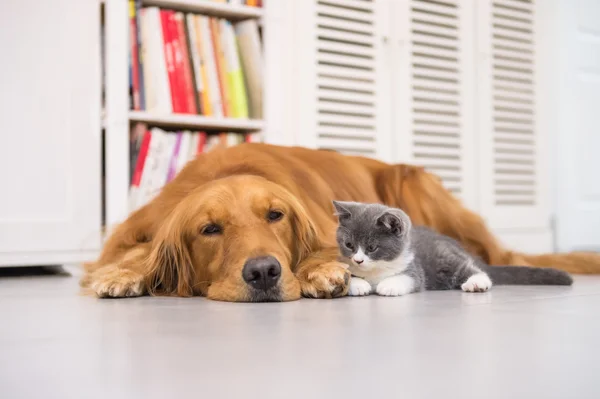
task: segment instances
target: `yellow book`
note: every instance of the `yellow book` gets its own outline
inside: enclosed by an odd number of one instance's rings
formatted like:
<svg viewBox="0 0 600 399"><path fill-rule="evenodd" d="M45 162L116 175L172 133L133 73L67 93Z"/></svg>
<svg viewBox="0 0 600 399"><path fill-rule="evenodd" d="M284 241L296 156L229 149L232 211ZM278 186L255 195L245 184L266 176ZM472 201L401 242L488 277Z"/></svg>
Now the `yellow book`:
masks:
<svg viewBox="0 0 600 399"><path fill-rule="evenodd" d="M206 69L205 51L203 48L201 26L200 28L199 22L195 15L191 14L187 14L186 16L188 27L190 44L191 46L191 53L194 69L194 73L198 90L199 100L201 107L201 114L207 116L212 116L213 114L212 105L210 99L210 90Z"/></svg>
<svg viewBox="0 0 600 399"><path fill-rule="evenodd" d="M223 32L221 32L219 19L215 18L211 18L210 23L213 42L216 62L218 72L224 115L226 117L232 117L233 115L231 97L231 93L227 71L227 61L224 53L223 38Z"/></svg>
<svg viewBox="0 0 600 399"><path fill-rule="evenodd" d="M226 60L227 73L230 92L232 113L235 118L248 118L248 103L243 71L240 61L236 39L233 27L229 21L221 20L221 34Z"/></svg>
<svg viewBox="0 0 600 399"><path fill-rule="evenodd" d="M260 41L258 25L255 20L248 20L239 22L235 26L239 55L246 85L246 91L248 103L249 117L258 119L262 118L263 98L263 64L262 49Z"/></svg>

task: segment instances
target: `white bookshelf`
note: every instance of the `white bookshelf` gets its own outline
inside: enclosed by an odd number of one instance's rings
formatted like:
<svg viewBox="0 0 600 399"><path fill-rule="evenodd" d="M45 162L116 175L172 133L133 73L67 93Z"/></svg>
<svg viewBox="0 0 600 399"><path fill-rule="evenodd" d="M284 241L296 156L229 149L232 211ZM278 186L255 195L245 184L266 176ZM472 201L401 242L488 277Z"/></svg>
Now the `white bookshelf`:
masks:
<svg viewBox="0 0 600 399"><path fill-rule="evenodd" d="M262 8L239 5L234 5L226 3L218 3L205 0L146 0L141 3L145 6L155 6L163 8L170 8L193 13L202 14L234 20L239 20L253 18L260 18L263 14Z"/></svg>
<svg viewBox="0 0 600 399"><path fill-rule="evenodd" d="M105 101L102 125L105 131L105 224L109 229L125 219L129 213L128 200L130 179L129 172L129 130L132 123L143 122L151 126L173 129L216 130L234 131L244 133L261 133L264 141L282 144L282 140L269 140L273 135L273 124L268 128L266 120L204 117L200 115L176 114L155 114L150 112L130 110L128 92L129 85L128 74L129 31L128 0L103 0L105 20ZM247 19L259 19L263 30L263 45L265 68L265 77L275 69L271 64L280 62L278 54L281 44L281 40L266 27L272 19L277 26L279 22L278 14L280 7L277 1L263 1L263 8L214 2L207 0L143 0L142 6L154 6L239 21ZM264 105L264 115L278 115L279 102L276 95L271 97L270 105L265 101L269 94L281 89L282 85L277 84L277 79L283 78L275 72L272 76L271 81L263 87ZM279 122L276 116L275 125Z"/></svg>
<svg viewBox="0 0 600 399"><path fill-rule="evenodd" d="M131 122L143 122L153 126L169 128L183 128L199 130L205 129L226 130L246 132L251 132L260 131L264 128L264 124L263 120L244 119L234 118L221 118L207 117L199 115L177 114L168 114L164 115L151 113L143 111L130 111L128 115Z"/></svg>

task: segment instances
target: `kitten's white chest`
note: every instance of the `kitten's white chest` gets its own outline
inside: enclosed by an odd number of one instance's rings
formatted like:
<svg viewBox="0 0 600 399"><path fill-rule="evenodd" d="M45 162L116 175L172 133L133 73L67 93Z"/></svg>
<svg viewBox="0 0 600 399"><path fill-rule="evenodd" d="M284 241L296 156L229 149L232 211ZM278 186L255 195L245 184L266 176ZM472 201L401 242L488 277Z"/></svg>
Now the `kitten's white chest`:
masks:
<svg viewBox="0 0 600 399"><path fill-rule="evenodd" d="M368 269L364 267L360 267L353 263L349 268L350 272L355 276L360 277L369 282L372 286L376 286L378 283L387 278L402 273L412 262L414 258L414 254L407 247L399 257L391 261L378 261L364 260L369 262Z"/></svg>

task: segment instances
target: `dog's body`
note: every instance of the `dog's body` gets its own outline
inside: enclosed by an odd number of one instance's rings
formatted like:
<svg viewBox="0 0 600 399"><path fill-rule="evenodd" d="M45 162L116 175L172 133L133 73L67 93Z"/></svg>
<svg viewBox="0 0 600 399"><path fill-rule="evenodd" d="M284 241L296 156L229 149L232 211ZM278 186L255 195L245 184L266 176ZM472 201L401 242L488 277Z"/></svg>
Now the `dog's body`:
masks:
<svg viewBox="0 0 600 399"><path fill-rule="evenodd" d="M481 218L463 207L441 184L438 178L419 167L404 165L390 165L370 159L346 156L333 152L255 144L246 144L231 148L214 150L195 159L147 205L135 212L113 232L97 262L88 265L81 284L101 296L117 297L156 294L185 296L204 295L214 299L237 301L292 300L301 296L330 297L343 295L347 292L348 272L339 262L335 238L336 222L331 200L382 203L403 209L417 225L426 225L457 240L471 252L491 264L510 265L552 266L573 273L600 273L600 256L593 254L576 254L529 256L504 250L487 229Z"/></svg>

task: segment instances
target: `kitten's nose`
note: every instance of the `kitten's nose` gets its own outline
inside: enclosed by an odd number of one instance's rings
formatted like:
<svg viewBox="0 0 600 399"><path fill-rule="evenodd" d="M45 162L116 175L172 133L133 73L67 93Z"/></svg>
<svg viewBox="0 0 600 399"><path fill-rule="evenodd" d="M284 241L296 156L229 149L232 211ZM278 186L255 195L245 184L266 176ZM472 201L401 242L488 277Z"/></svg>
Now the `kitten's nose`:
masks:
<svg viewBox="0 0 600 399"><path fill-rule="evenodd" d="M353 258L353 261L358 264L362 264L364 260L362 259Z"/></svg>

